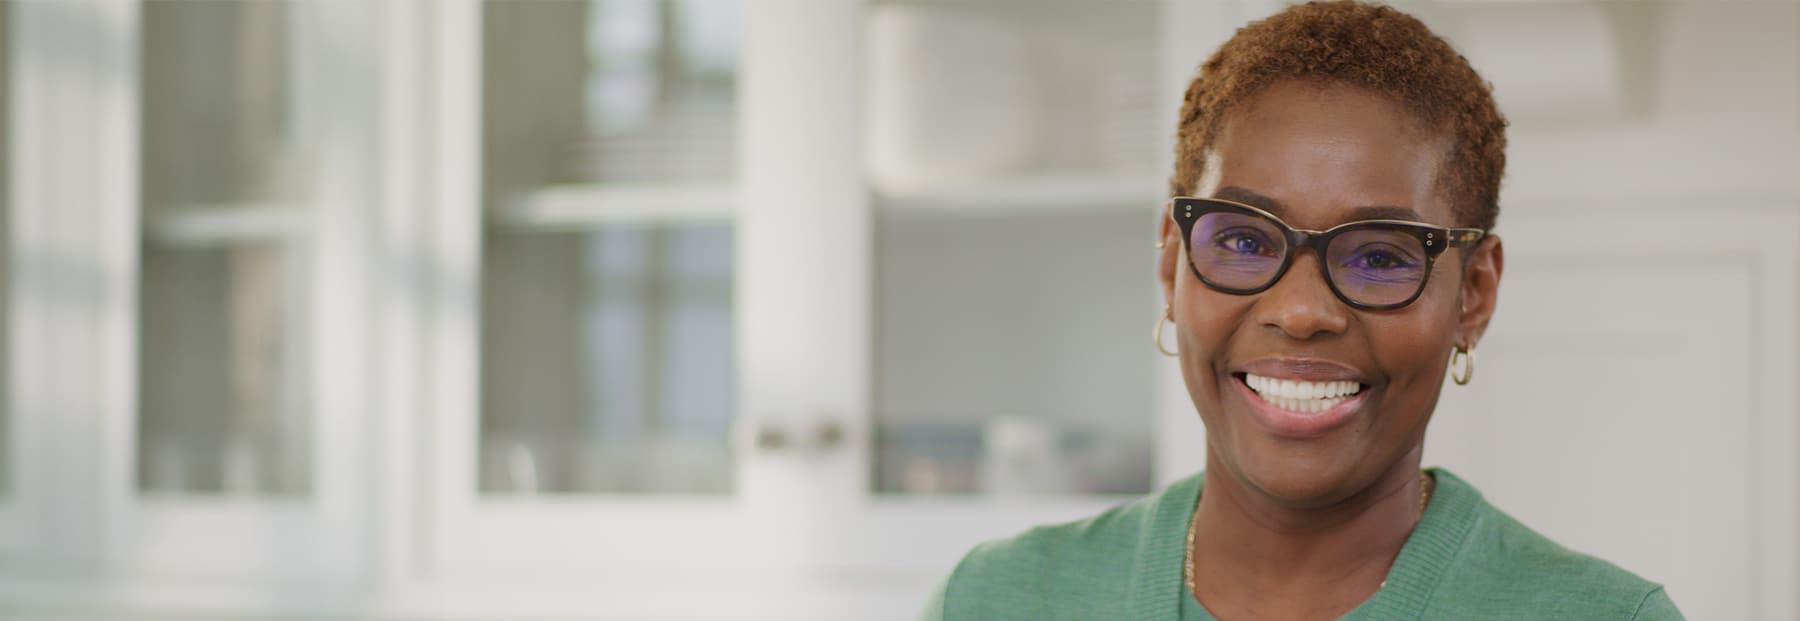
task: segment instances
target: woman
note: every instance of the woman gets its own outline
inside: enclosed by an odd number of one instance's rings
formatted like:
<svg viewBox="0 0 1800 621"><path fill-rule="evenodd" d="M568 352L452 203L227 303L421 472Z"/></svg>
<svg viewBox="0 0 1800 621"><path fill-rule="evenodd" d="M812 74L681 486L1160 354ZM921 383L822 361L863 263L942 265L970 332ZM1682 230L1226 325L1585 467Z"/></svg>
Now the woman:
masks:
<svg viewBox="0 0 1800 621"><path fill-rule="evenodd" d="M1677 619L1681 616L1661 587L1603 561L1564 549L1494 508L1468 483L1441 469L1421 470L1422 442L1447 369L1459 385L1474 375L1474 351L1493 313L1504 262L1501 240L1492 234L1504 161L1505 125L1486 84L1452 48L1415 19L1392 9L1344 1L1300 5L1240 30L1206 62L1188 89L1179 122L1173 197L1161 225L1159 275L1167 303L1155 343L1178 360L1191 398L1207 430L1206 470L1136 502L1078 522L1042 527L971 550L946 580L925 615L933 619ZM1172 344L1163 338L1163 321L1174 325Z"/></svg>

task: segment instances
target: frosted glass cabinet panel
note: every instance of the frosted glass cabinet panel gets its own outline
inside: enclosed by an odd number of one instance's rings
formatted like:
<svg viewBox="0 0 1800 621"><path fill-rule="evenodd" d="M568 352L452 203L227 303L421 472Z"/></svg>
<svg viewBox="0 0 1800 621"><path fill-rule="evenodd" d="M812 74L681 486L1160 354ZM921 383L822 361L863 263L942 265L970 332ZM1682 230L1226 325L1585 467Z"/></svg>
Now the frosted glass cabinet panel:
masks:
<svg viewBox="0 0 1800 621"><path fill-rule="evenodd" d="M732 167L737 24L735 3L711 1L599 0L591 2L490 2L483 4L483 162L486 214L483 238L479 489L484 493L726 493L732 486L727 437L734 404L732 285L733 278Z"/></svg>
<svg viewBox="0 0 1800 621"><path fill-rule="evenodd" d="M496 492L723 492L729 488L725 432L731 413L731 230L727 224L705 226L607 227L585 232L516 232L497 227L489 230L484 298L485 311L481 490Z"/></svg>
<svg viewBox="0 0 1800 621"><path fill-rule="evenodd" d="M286 3L152 2L142 6L142 279L140 291L138 489L151 493L306 494L310 486L308 415L299 390L303 293L296 250L303 224L307 157L298 136L291 36L294 21Z"/></svg>
<svg viewBox="0 0 1800 621"><path fill-rule="evenodd" d="M879 421L877 485L881 492L980 492L1141 493L1150 486L1153 358L1143 309L1154 307L1153 266L1142 209L1078 214L1013 214L1005 216L925 217L902 213L879 219L877 274L876 410Z"/></svg>
<svg viewBox="0 0 1800 621"><path fill-rule="evenodd" d="M1148 336L1156 301L1152 245L1160 186L1155 165L1162 123L1157 114L1157 6L1153 3L896 3L871 6L867 78L869 179L878 196L874 246L874 488L881 493L1124 494L1148 492L1151 483L1154 355Z"/></svg>

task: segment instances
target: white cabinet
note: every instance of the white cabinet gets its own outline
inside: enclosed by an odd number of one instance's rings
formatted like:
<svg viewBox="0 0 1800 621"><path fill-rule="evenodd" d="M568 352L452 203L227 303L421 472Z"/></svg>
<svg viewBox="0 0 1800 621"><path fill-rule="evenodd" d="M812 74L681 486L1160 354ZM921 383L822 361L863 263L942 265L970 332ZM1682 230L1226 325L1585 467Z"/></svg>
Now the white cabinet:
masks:
<svg viewBox="0 0 1800 621"><path fill-rule="evenodd" d="M1694 618L1783 618L1793 607L1796 496L1794 489L1797 396L1794 381L1800 361L1792 344L1800 333L1800 213L1790 203L1707 209L1701 217L1685 205L1671 204L1509 216L1503 226L1507 264L1495 321L1479 350L1475 381L1465 387L1446 383L1427 439L1426 460L1449 467L1478 486L1494 504L1553 539L1664 583L1683 612Z"/></svg>
<svg viewBox="0 0 1800 621"><path fill-rule="evenodd" d="M1159 305L1152 249L1179 96L1195 66L1238 25L1278 3L979 3L758 0L135 2L0 3L6 329L0 509L0 614L373 618L911 618L930 588L971 544L1037 524L1093 514L1199 468L1205 439L1173 365L1148 342ZM1446 387L1426 460L1452 467L1534 528L1661 581L1694 618L1791 618L1796 565L1800 259L1800 119L1766 112L1800 109L1800 82L1745 62L1729 76L1652 54L1659 33L1690 50L1732 23L1794 21L1794 6L1606 8L1571 2L1535 7L1427 5L1418 10L1486 63L1518 68L1502 42L1544 10L1572 25L1546 47L1591 48L1582 28L1618 38L1620 54L1553 75L1500 70L1502 102L1521 101L1501 226L1509 257L1499 312L1471 388ZM1762 132L1712 120L1684 84L1755 83ZM1620 79L1588 90L1544 92L1597 71ZM1766 58L1796 59L1794 44L1769 35ZM1668 156L1698 144L1706 158Z"/></svg>
<svg viewBox="0 0 1800 621"><path fill-rule="evenodd" d="M492 3L444 6L435 36L455 60L443 64L439 151L452 169L482 174L439 176L432 248L448 282L482 285L444 291L423 341L427 508L413 600L461 614L677 614L705 618L910 616L945 568L973 543L1042 522L1088 514L1152 487L1153 353L1143 335L1154 316L1152 265L1158 131L1142 109L1155 102L1155 5L974 7L803 1L758 3L740 15L715 3ZM1009 120L1011 146L973 122L970 134L942 129L973 117L933 91L993 79L985 114L1042 114ZM959 72L984 47L982 34L1002 35L1014 53ZM719 596L669 598L668 589L698 581ZM940 158L971 151L984 162L943 167ZM1083 49L1114 43L1111 60L1085 57ZM1044 110L1016 110L1048 95L1066 100ZM926 97L934 110L882 97ZM620 93L645 95L639 107L619 104ZM720 27L715 10L742 21ZM607 32L642 45L608 43Z"/></svg>

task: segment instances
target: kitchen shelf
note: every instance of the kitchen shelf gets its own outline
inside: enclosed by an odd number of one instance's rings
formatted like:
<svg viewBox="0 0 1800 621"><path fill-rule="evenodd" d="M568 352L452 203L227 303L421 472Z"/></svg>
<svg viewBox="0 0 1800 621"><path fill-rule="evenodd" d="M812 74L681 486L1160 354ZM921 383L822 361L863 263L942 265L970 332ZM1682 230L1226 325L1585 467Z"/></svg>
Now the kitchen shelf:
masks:
<svg viewBox="0 0 1800 621"><path fill-rule="evenodd" d="M582 230L604 225L643 225L696 222L726 222L733 218L739 199L737 187L728 185L680 186L587 183L546 186L517 196L489 217L506 226L528 230Z"/></svg>
<svg viewBox="0 0 1800 621"><path fill-rule="evenodd" d="M880 209L892 213L953 214L960 215L1045 213L1116 212L1126 210L1150 211L1163 200L1163 181L1153 176L1063 174L1025 176L946 187L878 194L877 203Z"/></svg>
<svg viewBox="0 0 1800 621"><path fill-rule="evenodd" d="M306 218L311 206L301 203L271 203L188 205L173 207L162 213L151 212L145 230L147 239L159 245L171 247L199 247L232 245L255 242L287 241L308 225Z"/></svg>

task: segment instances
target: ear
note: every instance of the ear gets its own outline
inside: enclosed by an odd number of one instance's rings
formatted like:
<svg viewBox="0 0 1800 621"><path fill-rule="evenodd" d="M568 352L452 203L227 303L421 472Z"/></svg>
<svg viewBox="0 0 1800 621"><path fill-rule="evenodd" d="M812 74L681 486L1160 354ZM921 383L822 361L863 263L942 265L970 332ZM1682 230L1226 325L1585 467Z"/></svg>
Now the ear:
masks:
<svg viewBox="0 0 1800 621"><path fill-rule="evenodd" d="M1160 254L1158 264L1158 277L1163 289L1166 303L1172 305L1175 298L1174 286L1182 248L1180 240L1180 229L1175 224L1172 217L1172 203L1168 203L1162 211L1158 236L1160 248Z"/></svg>
<svg viewBox="0 0 1800 621"><path fill-rule="evenodd" d="M1497 296L1504 265L1503 242L1498 236L1490 234L1471 250L1473 254L1464 269L1461 294L1462 305L1457 327L1456 344L1473 349L1479 342L1488 326L1497 304Z"/></svg>

